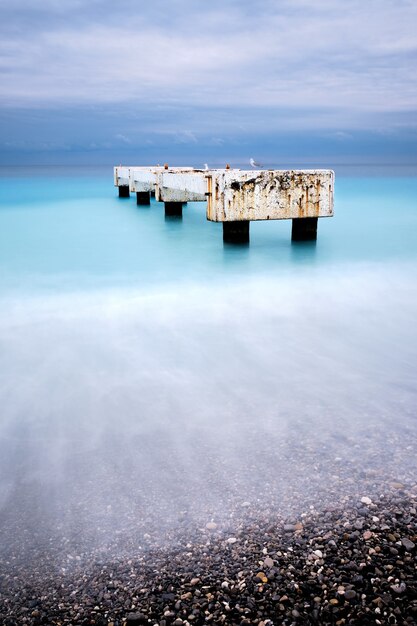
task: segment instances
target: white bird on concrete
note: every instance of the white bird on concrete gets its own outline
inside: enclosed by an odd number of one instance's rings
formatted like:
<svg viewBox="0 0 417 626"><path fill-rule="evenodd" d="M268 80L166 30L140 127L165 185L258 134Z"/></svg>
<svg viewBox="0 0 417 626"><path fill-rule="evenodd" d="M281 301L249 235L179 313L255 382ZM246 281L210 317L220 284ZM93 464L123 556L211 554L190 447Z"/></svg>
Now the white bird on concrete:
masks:
<svg viewBox="0 0 417 626"><path fill-rule="evenodd" d="M252 158L250 160L250 165L255 168L256 167L262 167L262 165L258 163Z"/></svg>
<svg viewBox="0 0 417 626"><path fill-rule="evenodd" d="M204 164L204 169L205 171L209 170L209 167L207 163Z"/></svg>

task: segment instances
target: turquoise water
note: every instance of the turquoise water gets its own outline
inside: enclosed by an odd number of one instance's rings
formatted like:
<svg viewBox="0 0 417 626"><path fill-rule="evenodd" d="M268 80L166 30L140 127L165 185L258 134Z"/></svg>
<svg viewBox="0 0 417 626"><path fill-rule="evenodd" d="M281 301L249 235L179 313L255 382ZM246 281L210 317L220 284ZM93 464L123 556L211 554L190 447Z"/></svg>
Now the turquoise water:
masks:
<svg viewBox="0 0 417 626"><path fill-rule="evenodd" d="M417 178L337 178L335 218L319 220L318 244L292 245L290 239L291 221L251 223L251 242L249 247L223 246L221 225L206 222L204 204L192 203L185 208L182 220L164 219L163 205L153 201L151 207L137 207L133 198L118 199L109 170L99 177L95 172L91 177L51 176L0 178L0 287L3 295L9 291L46 289L55 292L70 289L121 286L144 287L197 280L199 284L231 278L235 275L255 278L269 274L276 276L284 273L345 271L339 266L354 268L361 263L379 263L414 262L417 254L416 238L417 226Z"/></svg>
<svg viewBox="0 0 417 626"><path fill-rule="evenodd" d="M306 445L310 451L350 461L354 449L366 440L356 464L367 467L389 450L395 479L414 465L416 436L417 298L417 177L336 177L335 218L319 220L317 243L291 244L291 221L252 223L250 246L223 245L221 225L207 222L203 204L184 206L183 219L165 219L162 204L139 208L133 199L118 199L110 169L63 176L60 170L38 172L23 170L0 177L0 484L0 508L18 500L21 485L39 486L38 502L45 498L67 510L81 498L88 498L88 512L100 514L113 504L122 513L130 509L132 496L140 488L141 502L165 502L171 512L187 503L195 510L202 504L227 511L228 502L262 492L266 473L276 478L267 483L280 503L296 484L300 508L309 486L301 481L299 464L292 466L292 446ZM303 478L315 471L306 457ZM315 486L314 498L320 499L320 488ZM391 438L401 432L405 440ZM114 458L124 460L116 468Z"/></svg>

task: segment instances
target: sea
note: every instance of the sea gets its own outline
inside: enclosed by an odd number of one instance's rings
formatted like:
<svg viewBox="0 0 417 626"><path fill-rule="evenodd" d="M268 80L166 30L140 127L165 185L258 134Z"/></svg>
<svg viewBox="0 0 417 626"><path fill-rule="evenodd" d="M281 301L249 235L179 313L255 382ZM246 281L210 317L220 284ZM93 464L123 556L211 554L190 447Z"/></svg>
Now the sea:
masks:
<svg viewBox="0 0 417 626"><path fill-rule="evenodd" d="M330 475L339 467L366 470L383 461L388 480L403 479L415 468L417 429L417 171L411 167L336 167L334 218L319 219L317 242L291 242L291 221L251 222L249 245L223 244L221 224L207 222L203 203L187 203L182 219L165 217L163 203L137 206L134 196L119 200L111 167L3 167L0 178L0 512L11 511L24 501L26 520L49 518L89 536L111 518L111 531L124 532L128 515L174 520L184 511L210 519L231 514L232 503L248 501L292 511L319 505ZM362 489L355 479L348 489ZM347 488L344 480L339 486L342 497Z"/></svg>

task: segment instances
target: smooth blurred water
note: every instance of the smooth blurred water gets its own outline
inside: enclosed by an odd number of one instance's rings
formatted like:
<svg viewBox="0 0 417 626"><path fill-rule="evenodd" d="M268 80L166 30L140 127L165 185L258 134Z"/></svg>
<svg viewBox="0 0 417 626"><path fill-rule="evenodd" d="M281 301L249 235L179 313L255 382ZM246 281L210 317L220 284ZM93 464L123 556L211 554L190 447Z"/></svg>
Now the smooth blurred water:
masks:
<svg viewBox="0 0 417 626"><path fill-rule="evenodd" d="M153 201L150 207L137 206L134 198L118 199L110 169L81 175L21 170L0 178L0 471L0 505L9 506L20 484L40 485L50 502L88 497L89 510L99 513L113 502L121 512L140 489L142 501L168 501L170 509L203 500L215 509L221 499L261 490L260 477L274 469L270 487L281 494L298 484L300 507L305 483L300 487L300 459L292 463L295 442L305 441L320 456L345 454L365 436L376 442L361 452L363 465L386 453L385 441L398 474L413 464L413 453L400 442L396 451L388 436L399 429L410 442L416 432L417 300L417 177L336 177L335 218L319 220L317 243L290 243L291 221L252 223L250 246L223 245L221 225L207 222L203 204L187 204L182 219L165 219L163 206ZM351 439L342 446L340 437L348 432ZM309 477L308 461L301 475ZM51 495L51 483L59 485Z"/></svg>
<svg viewBox="0 0 417 626"><path fill-rule="evenodd" d="M54 293L74 289L128 286L141 288L188 282L217 283L225 278L291 275L299 276L302 271L313 275L351 270L360 264L414 262L417 254L416 238L417 224L417 178L337 178L335 218L319 220L317 244L292 244L290 239L291 221L251 222L251 241L249 247L222 245L222 225L205 221L205 204L191 203L185 208L182 220L165 219L163 205L152 201L151 207L137 207L134 198L118 199L109 170L105 175L79 176L25 176L0 179L0 286L2 294L12 291L35 291L43 288Z"/></svg>

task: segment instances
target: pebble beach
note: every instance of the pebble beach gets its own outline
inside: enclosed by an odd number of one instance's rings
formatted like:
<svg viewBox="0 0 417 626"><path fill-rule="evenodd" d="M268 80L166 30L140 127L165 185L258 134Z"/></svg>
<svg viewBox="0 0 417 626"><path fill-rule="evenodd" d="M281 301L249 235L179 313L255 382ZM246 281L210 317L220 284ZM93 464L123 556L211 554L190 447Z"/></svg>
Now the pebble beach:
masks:
<svg viewBox="0 0 417 626"><path fill-rule="evenodd" d="M269 478L243 501L238 493L216 506L200 504L198 511L177 509L174 516L155 505L145 516L138 511L107 510L95 528L77 525L76 517L71 527L62 527L63 512L48 524L44 511L35 508L36 494L22 490L16 505L1 512L2 542L0 589L0 622L6 626L51 624L60 625L134 626L145 624L161 626L183 626L209 624L260 626L287 624L336 625L417 624L416 544L417 540L417 488L412 463L399 465L400 457L412 459L416 447L394 434L385 455L375 455L372 467L358 463L365 450L357 443L348 455L350 440L345 447L346 456L326 459L322 449L320 461L307 455L312 446L302 440L296 459L306 471L297 485L280 467L281 478L289 489L278 493ZM78 515L86 521L90 511L90 501L77 501ZM265 473L270 460L258 463L258 471ZM31 505L36 514L31 520L24 507ZM115 532L115 518L119 523Z"/></svg>

